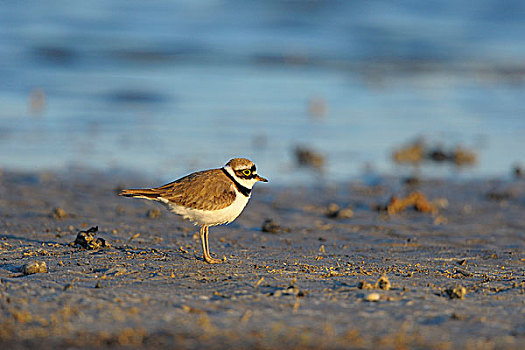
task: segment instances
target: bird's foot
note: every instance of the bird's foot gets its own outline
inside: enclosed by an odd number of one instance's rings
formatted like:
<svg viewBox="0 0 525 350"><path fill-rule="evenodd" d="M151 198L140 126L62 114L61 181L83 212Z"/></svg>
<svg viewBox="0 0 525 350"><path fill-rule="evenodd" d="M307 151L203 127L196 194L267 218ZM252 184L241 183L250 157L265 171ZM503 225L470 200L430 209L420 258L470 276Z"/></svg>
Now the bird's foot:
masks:
<svg viewBox="0 0 525 350"><path fill-rule="evenodd" d="M210 256L204 256L204 259L207 263L212 264L218 264L223 262L224 261L220 259L216 259Z"/></svg>

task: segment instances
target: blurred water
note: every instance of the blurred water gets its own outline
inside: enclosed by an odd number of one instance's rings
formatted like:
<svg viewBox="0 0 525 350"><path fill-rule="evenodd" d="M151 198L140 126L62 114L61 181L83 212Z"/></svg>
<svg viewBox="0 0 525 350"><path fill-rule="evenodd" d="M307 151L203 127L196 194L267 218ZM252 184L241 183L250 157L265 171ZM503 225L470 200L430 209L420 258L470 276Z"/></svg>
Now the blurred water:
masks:
<svg viewBox="0 0 525 350"><path fill-rule="evenodd" d="M397 173L406 171L390 162L391 149L420 135L450 147L461 144L479 152L478 166L461 174L487 176L506 174L514 163L525 162L525 1L439 1L240 1L120 1L46 1L2 2L0 6L0 167L15 169L61 169L74 165L106 169L115 168L143 172L168 180L200 168L218 167L233 156L246 156L257 162L261 173L277 182L307 181L317 177L294 167L293 148L302 143L324 154L328 161L324 179L340 180L358 175L369 169ZM425 174L458 175L447 167L424 168ZM311 103L320 110L320 116L311 115Z"/></svg>

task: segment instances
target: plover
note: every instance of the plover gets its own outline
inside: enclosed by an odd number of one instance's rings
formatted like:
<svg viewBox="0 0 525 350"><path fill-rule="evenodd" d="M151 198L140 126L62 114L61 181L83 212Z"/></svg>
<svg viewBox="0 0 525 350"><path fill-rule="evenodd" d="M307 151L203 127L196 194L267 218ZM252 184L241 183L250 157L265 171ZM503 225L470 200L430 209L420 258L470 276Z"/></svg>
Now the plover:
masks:
<svg viewBox="0 0 525 350"><path fill-rule="evenodd" d="M210 256L208 241L208 227L212 226L230 223L236 219L243 210L251 196L252 188L257 181L267 182L268 180L258 175L255 164L250 160L243 158L233 158L221 168L205 170L193 173L160 187L144 189L124 189L119 194L123 196L147 199L161 202L171 211L200 226L200 237L202 245L204 259L207 263L214 264L223 261Z"/></svg>

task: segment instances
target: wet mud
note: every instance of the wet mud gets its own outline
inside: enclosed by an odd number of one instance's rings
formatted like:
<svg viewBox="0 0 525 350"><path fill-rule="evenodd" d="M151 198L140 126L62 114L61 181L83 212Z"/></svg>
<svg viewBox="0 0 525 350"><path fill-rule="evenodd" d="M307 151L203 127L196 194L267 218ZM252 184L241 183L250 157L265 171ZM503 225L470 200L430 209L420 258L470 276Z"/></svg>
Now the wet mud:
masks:
<svg viewBox="0 0 525 350"><path fill-rule="evenodd" d="M343 349L348 348L519 349L525 342L525 254L525 182L522 178L460 182L421 179L413 184L394 178L381 178L373 187L359 181L316 187L291 187L255 186L252 199L241 216L232 225L209 228L211 252L218 258L226 257L226 263L210 266L203 261L196 227L182 221L154 203L117 197L117 188L154 184L152 180L88 172L76 174L30 174L3 172L0 185L0 348L8 349L41 348L153 348L166 347L196 349L249 348ZM376 210L378 204L388 203L392 197L405 198L416 190L431 203L444 203L425 213L409 205L394 214ZM509 196L496 196L489 193L513 193Z"/></svg>

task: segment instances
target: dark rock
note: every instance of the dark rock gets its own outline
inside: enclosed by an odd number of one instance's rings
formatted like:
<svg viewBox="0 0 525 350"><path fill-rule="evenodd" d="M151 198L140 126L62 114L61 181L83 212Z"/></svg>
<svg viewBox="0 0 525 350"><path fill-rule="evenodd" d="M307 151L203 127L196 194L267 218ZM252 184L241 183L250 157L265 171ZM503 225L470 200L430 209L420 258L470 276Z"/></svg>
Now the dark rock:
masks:
<svg viewBox="0 0 525 350"><path fill-rule="evenodd" d="M522 168L518 165L513 168L513 173L515 177L515 178L519 179L524 177L524 173Z"/></svg>
<svg viewBox="0 0 525 350"><path fill-rule="evenodd" d="M450 156L444 151L440 149L436 149L432 151L431 151L429 155L429 159L434 160L432 161L440 162L444 161L449 160Z"/></svg>
<svg viewBox="0 0 525 350"><path fill-rule="evenodd" d="M414 186L419 185L421 181L420 180L419 178L415 176L410 176L412 177L408 177L404 179L403 178L403 183L410 186Z"/></svg>
<svg viewBox="0 0 525 350"><path fill-rule="evenodd" d="M486 198L489 200L496 201L502 201L511 199L516 196L510 191L504 191L506 190L500 191L494 190L492 191L491 191L486 194Z"/></svg>
<svg viewBox="0 0 525 350"><path fill-rule="evenodd" d="M263 232L272 233L276 234L277 233L288 232L291 230L290 229L282 227L280 224L275 221L271 219L267 219L263 222L262 229Z"/></svg>
<svg viewBox="0 0 525 350"><path fill-rule="evenodd" d="M304 167L310 167L321 171L324 166L325 162L324 156L318 152L314 150L301 146L297 146L294 151L296 160L298 165Z"/></svg>
<svg viewBox="0 0 525 350"><path fill-rule="evenodd" d="M96 227L92 227L86 231L80 231L78 234L74 243L75 246L79 246L85 249L94 250L111 246L102 238L96 238L95 236L98 231L98 226L94 226Z"/></svg>

